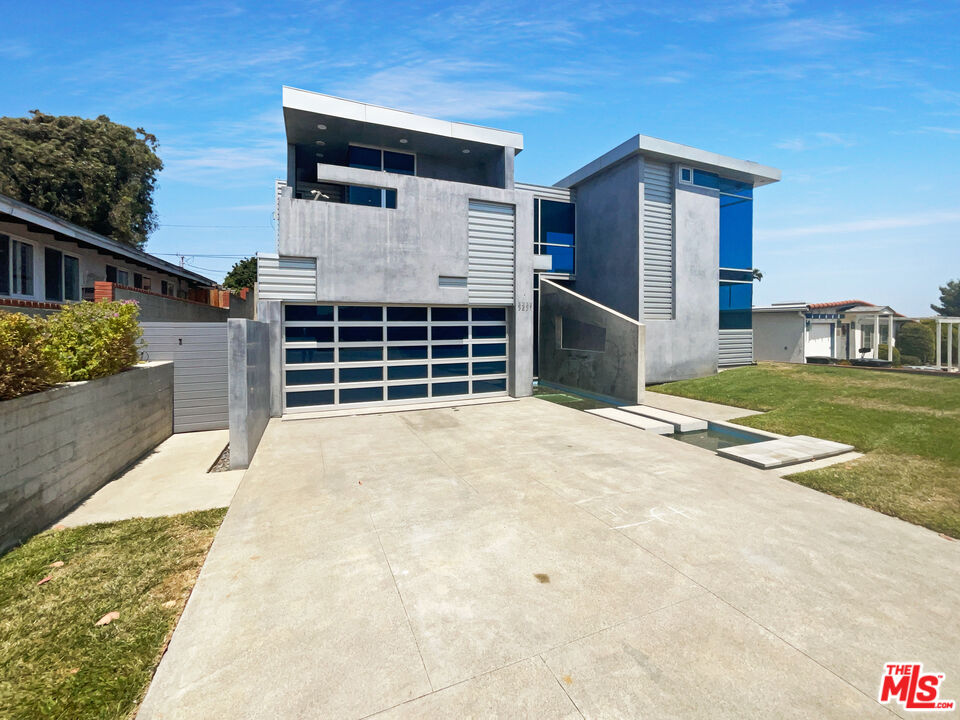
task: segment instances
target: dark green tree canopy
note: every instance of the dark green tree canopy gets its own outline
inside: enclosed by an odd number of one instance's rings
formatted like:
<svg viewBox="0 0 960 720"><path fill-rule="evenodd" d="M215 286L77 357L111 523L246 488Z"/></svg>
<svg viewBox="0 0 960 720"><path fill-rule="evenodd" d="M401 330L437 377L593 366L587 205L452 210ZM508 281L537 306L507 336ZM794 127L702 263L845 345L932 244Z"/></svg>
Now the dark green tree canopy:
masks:
<svg viewBox="0 0 960 720"><path fill-rule="evenodd" d="M940 292L940 306L934 305L930 306L935 312L942 316L960 316L960 280L949 280L946 285L939 288Z"/></svg>
<svg viewBox="0 0 960 720"><path fill-rule="evenodd" d="M250 257L236 262L224 278L223 286L231 290L238 291L244 288L252 288L257 279L257 263L255 257Z"/></svg>
<svg viewBox="0 0 960 720"><path fill-rule="evenodd" d="M899 328L896 338L896 345L904 356L916 357L923 364L933 363L935 357L935 335L932 329L918 322L906 322Z"/></svg>
<svg viewBox="0 0 960 720"><path fill-rule="evenodd" d="M51 116L34 109L28 117L0 117L0 192L115 240L139 247L143 245L157 224L152 197L158 172L164 167L156 154L157 138L140 128L134 129L111 121L105 116L89 119L72 116Z"/></svg>

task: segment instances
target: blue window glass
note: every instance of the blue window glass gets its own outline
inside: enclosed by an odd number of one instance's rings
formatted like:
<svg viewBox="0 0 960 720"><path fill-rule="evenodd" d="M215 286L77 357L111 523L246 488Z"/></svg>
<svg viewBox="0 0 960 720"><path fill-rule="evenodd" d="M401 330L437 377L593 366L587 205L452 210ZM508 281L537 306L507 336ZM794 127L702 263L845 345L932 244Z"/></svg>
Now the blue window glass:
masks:
<svg viewBox="0 0 960 720"><path fill-rule="evenodd" d="M367 402L381 402L383 399L383 387L365 387L363 388L342 388L340 391L340 402L343 404Z"/></svg>
<svg viewBox="0 0 960 720"><path fill-rule="evenodd" d="M362 367L358 368L348 367L342 367L339 371L339 379L341 383L378 381L383 379L383 367Z"/></svg>
<svg viewBox="0 0 960 720"><path fill-rule="evenodd" d="M548 245L543 247L546 254L552 257L552 271L557 272L574 272L574 249L571 247L561 247Z"/></svg>
<svg viewBox="0 0 960 720"><path fill-rule="evenodd" d="M473 338L477 339L494 338L506 338L506 327L501 325L502 326L475 326L472 328Z"/></svg>
<svg viewBox="0 0 960 720"><path fill-rule="evenodd" d="M473 375L492 374L506 373L506 365L505 361L488 361L486 362L474 362L473 367Z"/></svg>
<svg viewBox="0 0 960 720"><path fill-rule="evenodd" d="M506 309L501 307L496 308L472 308L472 319L475 321L505 321L506 317Z"/></svg>
<svg viewBox="0 0 960 720"><path fill-rule="evenodd" d="M397 205L397 190L393 189L384 189L384 202L383 207L391 209L396 209Z"/></svg>
<svg viewBox="0 0 960 720"><path fill-rule="evenodd" d="M331 383L333 382L333 369L310 369L308 370L290 370L286 371L286 381L287 385L301 385Z"/></svg>
<svg viewBox="0 0 960 720"><path fill-rule="evenodd" d="M468 394L468 383L464 381L460 382L434 383L432 387L434 397L455 395Z"/></svg>
<svg viewBox="0 0 960 720"><path fill-rule="evenodd" d="M727 178L719 177L719 188L720 192L734 194L747 197L752 197L753 192L753 188L751 184L734 180Z"/></svg>
<svg viewBox="0 0 960 720"><path fill-rule="evenodd" d="M374 170L381 170L381 150L354 146L350 146L348 150L348 166L356 168Z"/></svg>
<svg viewBox="0 0 960 720"><path fill-rule="evenodd" d="M400 174L411 175L415 175L415 158L412 154L389 151L385 150L383 153L383 169L388 172Z"/></svg>
<svg viewBox="0 0 960 720"><path fill-rule="evenodd" d="M692 170L689 168L681 168L681 180L684 182L692 182Z"/></svg>
<svg viewBox="0 0 960 720"><path fill-rule="evenodd" d="M285 326L285 337L287 341L333 342L333 327L297 327Z"/></svg>
<svg viewBox="0 0 960 720"><path fill-rule="evenodd" d="M378 347L370 348L341 348L339 351L339 362L357 362L378 361L382 360L383 354L382 348Z"/></svg>
<svg viewBox="0 0 960 720"><path fill-rule="evenodd" d="M741 284L721 283L719 290L719 307L721 311L728 310L750 310L752 306L752 284Z"/></svg>
<svg viewBox="0 0 960 720"><path fill-rule="evenodd" d="M487 344L473 344L473 357L479 357L502 356L506 355L506 347L505 343L491 343Z"/></svg>
<svg viewBox="0 0 960 720"><path fill-rule="evenodd" d="M708 172L696 169L693 170L693 181L695 185L714 189L718 189L720 180L719 176L713 173Z"/></svg>
<svg viewBox="0 0 960 720"><path fill-rule="evenodd" d="M284 309L286 321L333 321L333 307L322 305L286 305Z"/></svg>
<svg viewBox="0 0 960 720"><path fill-rule="evenodd" d="M460 307L433 307L432 312L432 321L443 322L466 321L468 309Z"/></svg>
<svg viewBox="0 0 960 720"><path fill-rule="evenodd" d="M387 349L387 354L388 360L405 360L426 359L428 356L428 350L426 346L404 346L400 347L391 347Z"/></svg>
<svg viewBox="0 0 960 720"><path fill-rule="evenodd" d="M731 270L721 269L719 273L720 279L722 281L730 281L753 282L753 274L752 270Z"/></svg>
<svg viewBox="0 0 960 720"><path fill-rule="evenodd" d="M441 364L433 365L432 370L432 376L435 378L440 378L464 376L469 374L467 363L450 363L446 364Z"/></svg>
<svg viewBox="0 0 960 720"><path fill-rule="evenodd" d="M424 324L423 326L410 326L388 327L387 332L387 337L389 341L404 341L427 340L427 328Z"/></svg>
<svg viewBox="0 0 960 720"><path fill-rule="evenodd" d="M506 381L505 377L500 379L480 380L475 380L472 384L474 393L501 392L506 390Z"/></svg>
<svg viewBox="0 0 960 720"><path fill-rule="evenodd" d="M382 333L382 327L370 326L362 326L358 327L340 327L338 331L339 342L381 342L383 338Z"/></svg>
<svg viewBox="0 0 960 720"><path fill-rule="evenodd" d="M418 322L425 322L427 319L427 308L423 307L387 307L387 321Z"/></svg>
<svg viewBox="0 0 960 720"><path fill-rule="evenodd" d="M427 365L403 365L401 366L393 366L388 368L388 380L399 380L427 378Z"/></svg>
<svg viewBox="0 0 960 720"><path fill-rule="evenodd" d="M721 311L719 314L719 329L750 329L752 326L752 315L751 311Z"/></svg>
<svg viewBox="0 0 960 720"><path fill-rule="evenodd" d="M306 407L320 405L329 405L334 403L334 390L312 390L312 391L290 392L286 392L286 404L288 408L297 407Z"/></svg>
<svg viewBox="0 0 960 720"><path fill-rule="evenodd" d="M326 363L333 362L334 357L334 353L333 349L297 348L288 348L285 352L286 362L289 364L314 363Z"/></svg>
<svg viewBox="0 0 960 720"><path fill-rule="evenodd" d="M469 349L468 345L463 344L459 345L438 345L433 347L433 352L432 357L435 359L442 359L467 357Z"/></svg>
<svg viewBox="0 0 960 720"><path fill-rule="evenodd" d="M378 322L382 320L382 308L377 306L340 306L338 318L341 322Z"/></svg>
<svg viewBox="0 0 960 720"><path fill-rule="evenodd" d="M721 195L719 199L719 258L721 267L740 269L752 269L752 200L743 198Z"/></svg>
<svg viewBox="0 0 960 720"><path fill-rule="evenodd" d="M571 203L565 203L545 200L541 200L539 204L540 234L539 242L558 242L573 245L575 231L575 205Z"/></svg>
<svg viewBox="0 0 960 720"><path fill-rule="evenodd" d="M468 336L469 328L466 326L435 326L431 328L431 339L436 340L449 340L466 339Z"/></svg>
<svg viewBox="0 0 960 720"><path fill-rule="evenodd" d="M417 384L413 385L405 385L391 386L387 388L388 400L400 400L424 398L428 397L428 388L426 384Z"/></svg>
<svg viewBox="0 0 960 720"><path fill-rule="evenodd" d="M349 204L381 207L383 203L382 188L375 188L359 186L348 186L347 201Z"/></svg>

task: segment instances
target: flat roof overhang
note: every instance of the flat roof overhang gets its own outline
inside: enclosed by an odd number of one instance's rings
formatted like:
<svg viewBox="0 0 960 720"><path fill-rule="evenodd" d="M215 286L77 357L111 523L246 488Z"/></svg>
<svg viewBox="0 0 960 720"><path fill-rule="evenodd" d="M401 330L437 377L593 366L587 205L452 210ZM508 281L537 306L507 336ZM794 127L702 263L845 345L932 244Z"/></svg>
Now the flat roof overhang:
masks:
<svg viewBox="0 0 960 720"><path fill-rule="evenodd" d="M159 271L204 285L213 286L217 284L212 280L156 257L136 248L116 241L88 230L16 199L0 194L0 221L23 225L31 233L52 235L54 239L64 242L72 242L83 248L96 250L101 254L124 260L149 270Z"/></svg>
<svg viewBox="0 0 960 720"><path fill-rule="evenodd" d="M746 160L741 160L673 142L638 134L625 142L557 182L555 186L570 188L592 176L634 155L641 155L668 162L686 163L697 168L707 170L738 181L749 183L755 187L778 182L781 178L781 170Z"/></svg>
<svg viewBox="0 0 960 720"><path fill-rule="evenodd" d="M441 120L412 113L285 86L282 90L285 131L288 143L306 145L314 143L322 137L365 144L402 148L401 138L407 139L410 151L430 152L439 154L466 149L483 153L502 148L512 148L515 154L523 150L523 136L519 133L465 123ZM321 132L317 125L327 125Z"/></svg>

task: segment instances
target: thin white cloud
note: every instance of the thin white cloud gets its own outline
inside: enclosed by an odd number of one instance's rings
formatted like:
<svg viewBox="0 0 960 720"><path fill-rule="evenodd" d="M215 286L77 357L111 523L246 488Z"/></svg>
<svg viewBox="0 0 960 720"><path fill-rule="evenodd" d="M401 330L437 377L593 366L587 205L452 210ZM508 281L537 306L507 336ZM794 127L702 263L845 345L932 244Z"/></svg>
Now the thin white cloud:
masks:
<svg viewBox="0 0 960 720"><path fill-rule="evenodd" d="M921 129L926 132L943 134L952 135L960 135L960 128L941 127L933 126L926 126Z"/></svg>
<svg viewBox="0 0 960 720"><path fill-rule="evenodd" d="M765 24L755 29L754 44L766 50L785 51L818 52L826 45L841 41L861 40L871 34L854 24L840 17L832 18L797 18Z"/></svg>
<svg viewBox="0 0 960 720"><path fill-rule="evenodd" d="M763 240L800 238L827 235L841 235L888 230L915 228L960 222L960 211L932 211L931 212L875 218L791 228L768 230L758 233Z"/></svg>
<svg viewBox="0 0 960 720"><path fill-rule="evenodd" d="M807 136L791 138L775 143L775 147L782 149L794 151L803 151L827 147L850 147L856 144L854 139L848 135L832 132L817 132Z"/></svg>

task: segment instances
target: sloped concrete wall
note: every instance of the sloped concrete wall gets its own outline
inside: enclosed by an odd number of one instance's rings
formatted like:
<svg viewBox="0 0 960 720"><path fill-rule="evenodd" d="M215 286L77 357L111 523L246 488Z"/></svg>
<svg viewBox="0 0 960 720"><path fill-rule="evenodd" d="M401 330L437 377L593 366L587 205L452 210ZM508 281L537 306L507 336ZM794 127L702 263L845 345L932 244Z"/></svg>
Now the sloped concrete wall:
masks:
<svg viewBox="0 0 960 720"><path fill-rule="evenodd" d="M539 370L540 381L632 404L641 404L644 391L645 326L634 320L547 280L541 278L539 340L540 355ZM567 339L563 337L565 319L567 323ZM574 326L578 337L569 337Z"/></svg>
<svg viewBox="0 0 960 720"><path fill-rule="evenodd" d="M227 324L230 456L230 469L242 469L248 467L271 415L271 380L270 327L267 323L241 319L230 319Z"/></svg>
<svg viewBox="0 0 960 720"><path fill-rule="evenodd" d="M0 402L0 553L5 551L47 527L169 436L173 430L173 362L156 362L140 365L112 376L91 381L65 384L45 391Z"/></svg>

